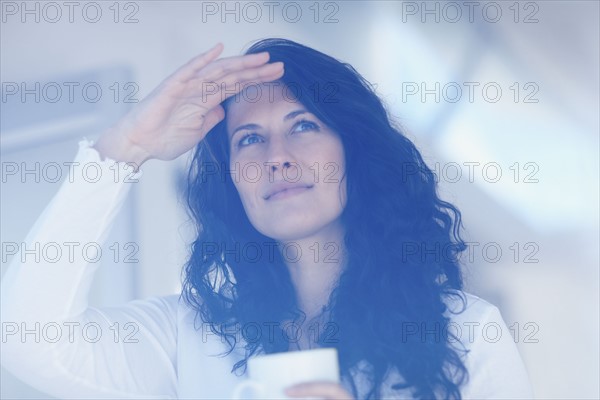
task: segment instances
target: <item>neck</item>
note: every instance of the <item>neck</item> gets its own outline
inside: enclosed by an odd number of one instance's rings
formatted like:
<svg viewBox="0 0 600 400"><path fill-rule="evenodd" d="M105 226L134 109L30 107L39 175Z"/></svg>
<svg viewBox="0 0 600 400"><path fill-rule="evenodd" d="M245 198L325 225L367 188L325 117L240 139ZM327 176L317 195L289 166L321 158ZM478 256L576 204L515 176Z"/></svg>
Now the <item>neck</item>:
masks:
<svg viewBox="0 0 600 400"><path fill-rule="evenodd" d="M306 315L308 320L320 314L323 308L328 302L330 294L338 280L346 260L343 230L340 224L336 223L321 230L316 234L300 239L279 242L279 247L291 276L292 282L296 289L298 303L300 308Z"/></svg>

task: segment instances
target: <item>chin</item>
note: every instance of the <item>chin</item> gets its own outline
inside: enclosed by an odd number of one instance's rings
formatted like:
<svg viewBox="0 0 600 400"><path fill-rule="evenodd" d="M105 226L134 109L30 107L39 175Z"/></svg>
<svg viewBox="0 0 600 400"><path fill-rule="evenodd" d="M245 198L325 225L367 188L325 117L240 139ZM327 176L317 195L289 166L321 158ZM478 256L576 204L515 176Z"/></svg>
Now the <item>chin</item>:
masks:
<svg viewBox="0 0 600 400"><path fill-rule="evenodd" d="M297 226L290 227L290 229L284 229L283 230L281 226L276 229L270 229L268 234L265 235L272 238L277 241L290 241L299 240L305 237L310 235L315 230L309 229L303 229Z"/></svg>
<svg viewBox="0 0 600 400"><path fill-rule="evenodd" d="M261 231L264 235L272 238L278 241L288 241L299 240L316 233L322 228L322 224L308 224L306 220L295 221L293 218L289 220L284 220L274 221L274 225L268 227Z"/></svg>
<svg viewBox="0 0 600 400"><path fill-rule="evenodd" d="M255 228L262 234L277 241L289 241L300 240L321 233L325 233L332 227L332 223L340 216L336 213L323 213L312 209L294 213L290 212L282 213L261 213L260 216L255 214L251 221Z"/></svg>

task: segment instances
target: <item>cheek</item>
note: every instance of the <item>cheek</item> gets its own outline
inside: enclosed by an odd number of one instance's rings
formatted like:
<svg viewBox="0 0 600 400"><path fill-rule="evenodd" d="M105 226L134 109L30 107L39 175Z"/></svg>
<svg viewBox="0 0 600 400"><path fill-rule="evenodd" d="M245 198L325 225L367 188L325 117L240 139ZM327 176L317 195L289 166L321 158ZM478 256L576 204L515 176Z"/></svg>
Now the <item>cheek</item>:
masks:
<svg viewBox="0 0 600 400"><path fill-rule="evenodd" d="M251 201L251 193L247 183L242 181L238 182L234 182L234 184L238 192L241 201L245 208Z"/></svg>
<svg viewBox="0 0 600 400"><path fill-rule="evenodd" d="M322 165L322 174L324 182L331 182L331 186L338 186L333 183L342 184L342 178L345 172L345 155L341 143L336 143L331 146L329 150L320 154L319 164Z"/></svg>
<svg viewBox="0 0 600 400"><path fill-rule="evenodd" d="M345 162L343 155L337 154L333 155L331 151L326 154L322 154L318 161L319 168L317 172L313 167L309 171L312 180L318 180L319 190L319 199L323 204L336 209L340 207L345 208L347 197L346 191Z"/></svg>
<svg viewBox="0 0 600 400"><path fill-rule="evenodd" d="M255 210L261 205L257 204L261 199L258 197L257 190L257 184L247 181L240 177L238 182L233 181L236 188L245 211L250 219Z"/></svg>
<svg viewBox="0 0 600 400"><path fill-rule="evenodd" d="M339 147L336 149L335 166L335 173L331 170L329 171L334 178L335 179L331 179L336 183L331 185L332 189L335 188L336 195L339 200L342 204L342 207L345 207L347 196L346 187L347 179L345 176L346 169L345 158L345 154L341 143L339 143Z"/></svg>

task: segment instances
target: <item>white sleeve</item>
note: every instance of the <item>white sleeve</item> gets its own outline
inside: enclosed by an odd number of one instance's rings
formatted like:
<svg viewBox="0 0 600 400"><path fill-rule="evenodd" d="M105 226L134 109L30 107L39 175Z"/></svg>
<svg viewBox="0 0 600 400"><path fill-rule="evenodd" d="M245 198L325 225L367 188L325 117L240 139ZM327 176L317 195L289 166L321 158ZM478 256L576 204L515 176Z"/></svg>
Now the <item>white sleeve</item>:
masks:
<svg viewBox="0 0 600 400"><path fill-rule="evenodd" d="M462 324L468 328L472 327L472 332L463 331L462 335L470 337L473 342L466 358L466 366L471 377L461 393L464 399L530 399L534 398L533 392L525 366L521 358L514 340L497 307L488 304L485 314L481 320Z"/></svg>
<svg viewBox="0 0 600 400"><path fill-rule="evenodd" d="M76 251L54 263L36 254L20 253L14 257L1 283L2 365L20 379L39 390L60 398L177 398L176 352L176 318L177 296L159 297L129 302L122 307L100 309L88 307L88 294L98 263L87 262L82 251ZM133 174L133 167L110 159L101 160L98 152L89 146L93 143L83 139L74 162L79 163L79 169L86 163L96 163L101 166L101 177L87 180L75 173L64 181L56 195L38 219L22 244L27 249L43 248L48 243L76 243L79 250L86 243L102 244L133 182L142 175L141 171Z"/></svg>

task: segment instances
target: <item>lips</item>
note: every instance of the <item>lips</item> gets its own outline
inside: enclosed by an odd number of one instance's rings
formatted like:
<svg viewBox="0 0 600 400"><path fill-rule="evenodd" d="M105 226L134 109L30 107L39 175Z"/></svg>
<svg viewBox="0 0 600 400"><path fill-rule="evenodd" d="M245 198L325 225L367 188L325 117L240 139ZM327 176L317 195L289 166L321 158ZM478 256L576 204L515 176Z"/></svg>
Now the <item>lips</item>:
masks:
<svg viewBox="0 0 600 400"><path fill-rule="evenodd" d="M262 197L266 200L269 200L273 196L279 193L285 192L294 189L301 189L305 188L308 189L313 187L314 185L310 184L300 183L290 183L287 182L275 184L270 186L265 196Z"/></svg>

